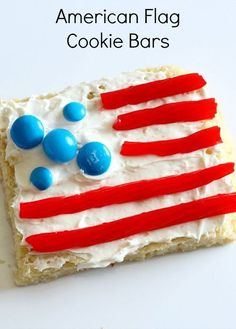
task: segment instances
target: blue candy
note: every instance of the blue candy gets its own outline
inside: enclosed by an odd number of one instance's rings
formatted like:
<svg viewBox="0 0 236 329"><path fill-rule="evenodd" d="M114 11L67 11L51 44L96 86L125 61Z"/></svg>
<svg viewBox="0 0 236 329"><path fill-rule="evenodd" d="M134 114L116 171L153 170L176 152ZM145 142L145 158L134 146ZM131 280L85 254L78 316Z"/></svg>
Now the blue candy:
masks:
<svg viewBox="0 0 236 329"><path fill-rule="evenodd" d="M53 182L53 179L51 171L47 168L43 167L36 167L32 172L30 176L30 180L33 185L38 189L41 190L45 190L51 186Z"/></svg>
<svg viewBox="0 0 236 329"><path fill-rule="evenodd" d="M108 148L103 144L99 142L90 142L86 144L79 150L79 152L77 158L77 163L79 167L85 174L94 176L103 174L107 171L110 165L111 161L111 154Z"/></svg>
<svg viewBox="0 0 236 329"><path fill-rule="evenodd" d="M85 106L81 103L77 102L69 102L63 109L63 114L66 120L74 122L82 120L85 116L86 114L86 110Z"/></svg>
<svg viewBox="0 0 236 329"><path fill-rule="evenodd" d="M44 128L40 120L36 117L32 115L23 115L14 121L10 130L10 134L13 141L19 148L25 149L29 149L33 148L37 146L42 142L44 135Z"/></svg>
<svg viewBox="0 0 236 329"><path fill-rule="evenodd" d="M65 129L59 128L51 131L46 135L43 141L43 149L46 155L53 161L59 163L64 163L68 162L73 159L76 155L77 149L77 141L73 134L69 131Z"/></svg>

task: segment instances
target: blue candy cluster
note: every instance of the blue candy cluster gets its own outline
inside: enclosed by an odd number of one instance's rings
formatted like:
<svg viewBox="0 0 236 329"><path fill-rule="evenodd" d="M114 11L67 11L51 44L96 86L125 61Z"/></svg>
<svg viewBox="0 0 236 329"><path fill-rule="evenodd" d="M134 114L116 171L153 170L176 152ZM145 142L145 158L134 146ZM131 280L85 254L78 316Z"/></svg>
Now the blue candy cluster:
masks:
<svg viewBox="0 0 236 329"><path fill-rule="evenodd" d="M59 164L67 163L74 159L77 154L77 165L84 174L94 176L104 174L108 169L111 162L111 154L108 148L102 143L95 141L87 143L78 150L77 141L74 135L69 130L61 128L51 130L45 137L43 123L36 117L32 115L23 115L14 121L11 128L10 133L12 139L16 146L23 149L31 149L41 144L44 152L49 159ZM44 190L50 187L53 182L53 174L48 168L42 167L37 167L32 172L30 176L30 181L38 190ZM63 109L63 114L65 119L72 122L76 122L82 120L86 114L86 109L83 104L76 102L70 102Z"/></svg>

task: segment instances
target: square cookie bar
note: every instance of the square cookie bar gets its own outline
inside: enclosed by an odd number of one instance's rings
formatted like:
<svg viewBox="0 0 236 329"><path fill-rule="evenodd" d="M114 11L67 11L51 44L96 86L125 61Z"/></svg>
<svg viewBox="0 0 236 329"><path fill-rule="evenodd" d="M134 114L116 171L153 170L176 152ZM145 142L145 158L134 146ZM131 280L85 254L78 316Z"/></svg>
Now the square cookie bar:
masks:
<svg viewBox="0 0 236 329"><path fill-rule="evenodd" d="M236 202L233 145L225 128L215 99L206 95L204 78L197 73L187 73L175 67L165 66L160 68L144 69L122 74L115 79L103 79L70 87L61 92L44 96L35 96L22 100L0 100L0 126L1 168L12 231L14 235L16 255L16 284L25 285L49 280L85 269L103 267L128 260L140 260L152 256L223 244L236 238Z"/></svg>

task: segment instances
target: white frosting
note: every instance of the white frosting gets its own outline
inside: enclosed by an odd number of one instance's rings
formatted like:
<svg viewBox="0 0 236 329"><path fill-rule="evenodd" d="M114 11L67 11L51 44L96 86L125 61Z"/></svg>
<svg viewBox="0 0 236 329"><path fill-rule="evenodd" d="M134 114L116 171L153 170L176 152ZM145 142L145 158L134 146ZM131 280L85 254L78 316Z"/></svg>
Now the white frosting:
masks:
<svg viewBox="0 0 236 329"><path fill-rule="evenodd" d="M108 90L113 90L145 82L165 78L164 72L155 73L138 71L133 73L126 73L113 80L104 79L90 84L84 83L67 89L52 98L39 99L35 97L31 97L28 102L3 102L3 117L0 126L8 128L8 135L6 155L7 159L15 163L15 169L16 181L20 192L13 206L17 215L19 208L19 202L30 201L52 196L76 194L103 186L120 184L141 179L155 178L197 170L220 163L218 156L222 149L222 144L211 148L213 154L207 154L205 150L165 157L150 156L138 157L122 157L119 153L121 144L124 140L141 141L162 140L183 137L193 133L203 128L204 122L170 124L166 125L156 125L128 131L115 131L112 127L117 115L142 108L153 107L166 103L187 100L196 100L205 98L204 91L192 92L133 106L129 105L117 110L102 110L99 95L90 101L87 97L88 93L92 91L97 95L104 90L98 88L102 85ZM112 163L110 169L103 176L95 178L86 177L79 171L75 160L65 165L58 165L47 159L40 146L28 151L18 149L13 143L9 135L9 129L14 120L20 115L29 113L37 116L43 122L46 133L52 129L62 127L70 130L77 138L79 146L87 142L96 140L105 143L112 153ZM16 222L17 229L22 233L23 237L43 232L70 230L90 226L147 211L197 199L212 195L231 191L230 177L228 176L205 186L186 192L154 198L142 201L87 210L73 215L62 215L40 220L24 221L18 218ZM73 253L79 254L85 261L77 268L103 267L115 262L122 262L125 256L152 242L166 241L180 237L192 237L198 240L204 234L215 232L216 228L222 226L225 215L212 218L136 235L128 238L87 248L72 250ZM46 166L53 171L54 185L48 190L41 192L36 190L30 185L29 178L32 169L38 166ZM76 123L70 123L63 118L62 111L64 105L72 101L81 101L87 108L87 115L83 121ZM60 268L66 260L56 258L48 260L36 260L35 267L41 270L50 267Z"/></svg>

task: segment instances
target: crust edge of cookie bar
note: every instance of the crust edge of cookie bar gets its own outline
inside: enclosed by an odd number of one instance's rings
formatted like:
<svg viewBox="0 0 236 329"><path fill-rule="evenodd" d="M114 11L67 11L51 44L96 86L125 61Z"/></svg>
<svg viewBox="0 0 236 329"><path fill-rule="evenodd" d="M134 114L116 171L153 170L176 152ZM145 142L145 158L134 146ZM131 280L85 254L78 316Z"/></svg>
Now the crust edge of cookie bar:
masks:
<svg viewBox="0 0 236 329"><path fill-rule="evenodd" d="M16 259L16 264L15 281L17 285L21 286L49 281L59 277L71 274L78 272L77 265L85 262L80 256L68 251L49 254L31 254L27 246L21 244L22 237L15 227L15 216L12 205L17 194L17 188L14 176L14 166L5 160L6 134L4 131L0 131L0 170L2 173L9 216L15 243ZM222 245L236 239L236 214L226 215L227 219L222 226L210 234L206 235L202 235L200 239L189 238L185 237L176 238L165 242L151 243L139 249L134 253L126 256L124 261L132 261L143 260L154 256L165 255L169 253L184 251L190 251L200 247L209 247L215 245ZM221 155L221 160L226 161L235 161L236 158L232 140L225 126L220 112L213 121L221 127L221 134L224 144L224 154ZM35 268L34 262L41 259L46 260L50 263L54 259L62 260L65 263L59 268L50 267L41 271ZM165 67L142 69L142 71L165 71L168 77L176 76L187 72L174 66L163 66ZM46 98L50 99L56 94L49 94L45 96L39 96L39 99ZM236 187L236 176L235 173L232 177L234 187ZM91 90L87 97L92 99L94 91ZM27 102L27 99L22 100Z"/></svg>

